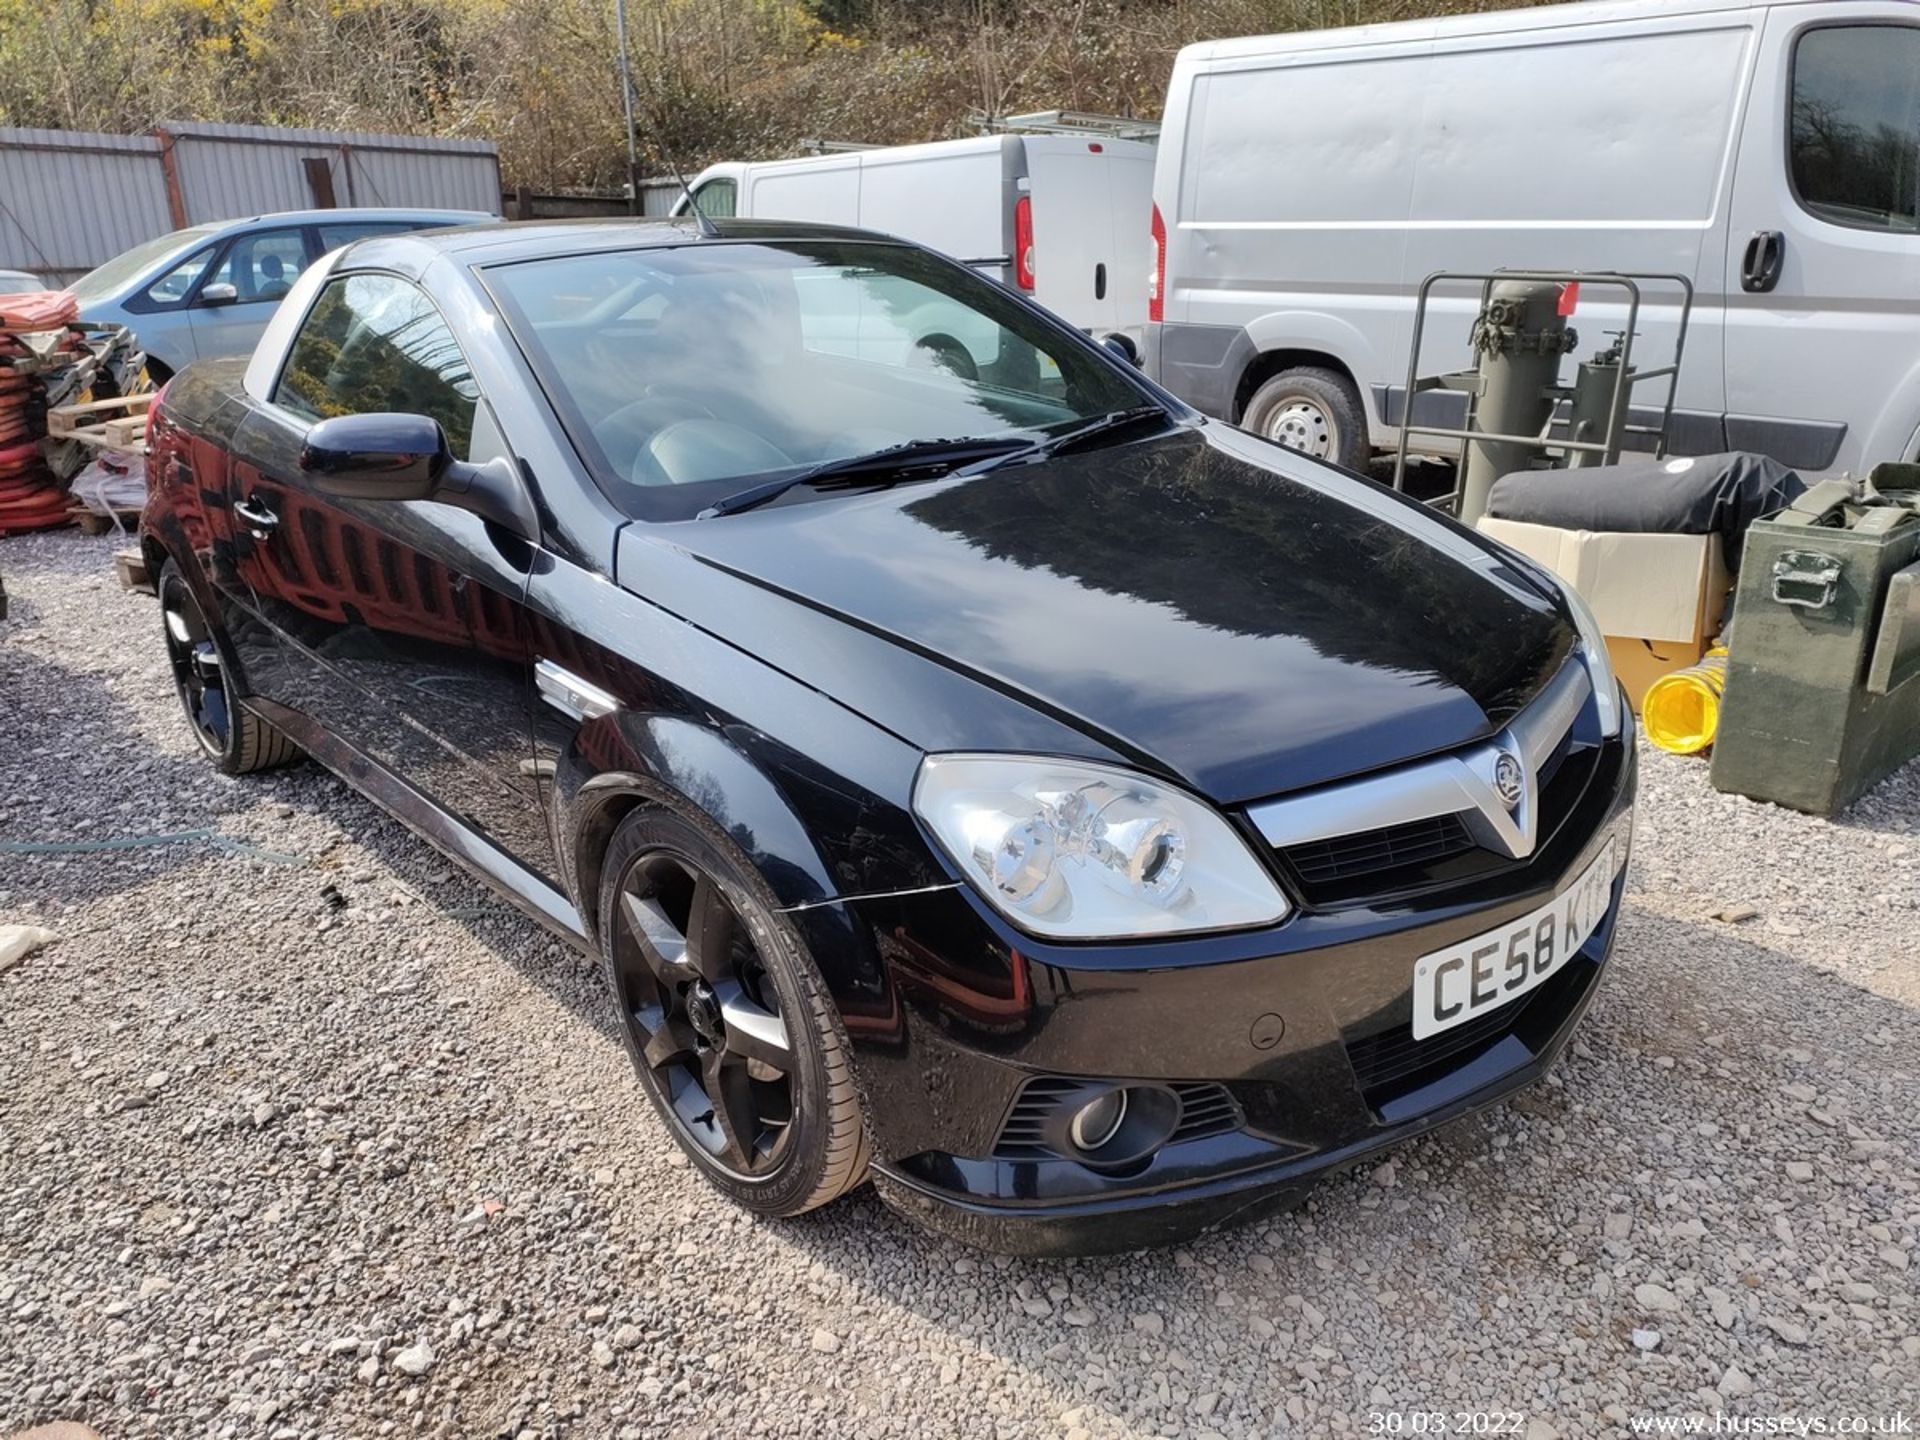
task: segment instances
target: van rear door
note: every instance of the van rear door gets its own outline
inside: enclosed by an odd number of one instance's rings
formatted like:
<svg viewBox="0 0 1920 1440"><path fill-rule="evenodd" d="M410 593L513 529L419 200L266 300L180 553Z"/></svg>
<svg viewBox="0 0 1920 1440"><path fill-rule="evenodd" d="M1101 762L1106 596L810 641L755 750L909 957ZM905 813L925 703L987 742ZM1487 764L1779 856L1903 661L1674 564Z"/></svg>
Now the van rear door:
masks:
<svg viewBox="0 0 1920 1440"><path fill-rule="evenodd" d="M1909 458L1920 423L1920 22L1910 6L1845 0L1816 6L1783 7L1769 12L1738 158L1726 268L1728 437L1731 448L1762 450L1806 473L1845 468L1861 474L1871 463Z"/></svg>
<svg viewBox="0 0 1920 1440"><path fill-rule="evenodd" d="M1030 136L1023 140L1032 209L1035 298L1077 327L1097 334L1116 329L1119 323L1115 289L1117 271L1108 143L1071 136ZM1146 220L1140 222L1144 236Z"/></svg>

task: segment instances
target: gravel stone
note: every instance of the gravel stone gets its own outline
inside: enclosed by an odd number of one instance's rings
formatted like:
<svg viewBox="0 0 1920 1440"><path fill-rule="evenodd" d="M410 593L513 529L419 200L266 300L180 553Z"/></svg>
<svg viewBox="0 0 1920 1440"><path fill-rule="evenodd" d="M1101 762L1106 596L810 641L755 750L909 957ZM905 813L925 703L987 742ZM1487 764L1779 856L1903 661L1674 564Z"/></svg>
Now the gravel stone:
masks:
<svg viewBox="0 0 1920 1440"><path fill-rule="evenodd" d="M111 1437L596 1440L715 1434L751 1440L1032 1440L1365 1435L1369 1411L1494 1407L1525 1414L1524 1435L1604 1439L1646 1414L1913 1414L1920 1363L1920 945L1920 767L1907 767L1834 823L1715 793L1702 763L1641 748L1641 801L1615 957L1579 1032L1543 1082L1320 1186L1299 1210L1167 1250L1063 1262L988 1256L913 1228L866 1191L801 1221L761 1224L716 1197L681 1158L637 1089L597 964L535 926L314 765L231 781L206 767L176 711L151 598L120 592L109 564L123 540L66 533L0 539L12 615L0 625L0 841L68 841L212 830L297 864L194 843L0 858L0 925L39 925L64 937L0 977L0 1433L73 1420ZM415 1375L399 1363L425 1341L435 1360ZM1743 924L1711 918L1741 905L1765 913ZM1659 1349L1635 1351L1631 1331L1655 1328Z"/></svg>
<svg viewBox="0 0 1920 1440"><path fill-rule="evenodd" d="M1635 1301L1642 1309L1658 1312L1679 1312L1682 1308L1681 1300L1671 1291L1657 1283L1645 1282L1635 1286L1633 1293Z"/></svg>
<svg viewBox="0 0 1920 1440"><path fill-rule="evenodd" d="M393 1357L391 1363L393 1368L406 1375L417 1377L424 1375L434 1366L437 1357L434 1349L426 1338L422 1337L414 1344L403 1350Z"/></svg>

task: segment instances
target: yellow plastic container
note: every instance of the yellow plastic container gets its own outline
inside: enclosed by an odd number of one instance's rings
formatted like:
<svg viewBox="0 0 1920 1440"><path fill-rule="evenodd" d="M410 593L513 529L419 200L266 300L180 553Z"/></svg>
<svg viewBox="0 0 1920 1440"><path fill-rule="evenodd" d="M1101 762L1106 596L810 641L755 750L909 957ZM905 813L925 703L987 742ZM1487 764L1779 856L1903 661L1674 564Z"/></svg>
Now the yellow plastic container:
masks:
<svg viewBox="0 0 1920 1440"><path fill-rule="evenodd" d="M1657 679L1646 691L1642 706L1642 723L1648 739L1659 748L1677 754L1696 754L1711 747L1719 726L1722 694L1726 683L1726 649L1716 646L1699 663Z"/></svg>

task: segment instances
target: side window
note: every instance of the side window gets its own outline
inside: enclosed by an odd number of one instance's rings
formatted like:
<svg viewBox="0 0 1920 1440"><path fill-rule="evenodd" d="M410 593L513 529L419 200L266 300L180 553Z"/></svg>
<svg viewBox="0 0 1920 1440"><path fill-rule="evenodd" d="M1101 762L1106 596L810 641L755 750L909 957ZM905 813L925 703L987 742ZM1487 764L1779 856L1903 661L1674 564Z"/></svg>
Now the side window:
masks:
<svg viewBox="0 0 1920 1440"><path fill-rule="evenodd" d="M1793 58L1789 159L1794 189L1804 207L1822 219L1854 227L1910 233L1920 230L1920 28L1890 25L1834 25L1811 29L1798 39Z"/></svg>
<svg viewBox="0 0 1920 1440"><path fill-rule="evenodd" d="M156 306L167 307L180 304L192 290L211 261L214 253L213 246L194 253L152 284L144 293L147 299Z"/></svg>
<svg viewBox="0 0 1920 1440"><path fill-rule="evenodd" d="M217 268L208 278L207 284L231 284L235 289L238 303L276 301L283 297L307 262L304 237L300 229L263 231L241 236L232 242Z"/></svg>
<svg viewBox="0 0 1920 1440"><path fill-rule="evenodd" d="M371 222L362 221L318 225L319 244L322 254L370 236L395 234L418 228L403 222Z"/></svg>
<svg viewBox="0 0 1920 1440"><path fill-rule="evenodd" d="M717 177L698 187L694 193L700 210L707 218L723 218L736 216L737 188L735 180L728 177Z"/></svg>
<svg viewBox="0 0 1920 1440"><path fill-rule="evenodd" d="M470 458L479 391L457 342L428 297L413 284L389 275L367 273L342 276L327 283L297 333L272 399L284 408L312 420L360 413L418 413L439 420L455 456Z"/></svg>

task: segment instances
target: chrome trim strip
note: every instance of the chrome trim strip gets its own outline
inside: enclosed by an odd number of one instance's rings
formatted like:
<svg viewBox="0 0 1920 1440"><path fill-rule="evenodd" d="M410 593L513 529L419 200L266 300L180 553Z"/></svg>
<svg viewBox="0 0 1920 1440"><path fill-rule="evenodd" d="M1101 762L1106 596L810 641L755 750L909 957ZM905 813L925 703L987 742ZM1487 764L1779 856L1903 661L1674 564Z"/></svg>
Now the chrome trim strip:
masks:
<svg viewBox="0 0 1920 1440"><path fill-rule="evenodd" d="M1248 816L1271 846L1279 848L1342 837L1443 815L1461 815L1478 844L1520 859L1532 853L1538 825L1538 773L1572 725L1592 691L1584 659L1572 655L1557 676L1534 702L1491 740L1468 749L1304 793L1262 802L1249 807ZM1501 798L1496 783L1496 768L1504 755L1518 761L1523 778L1522 794L1511 807Z"/></svg>
<svg viewBox="0 0 1920 1440"><path fill-rule="evenodd" d="M608 692L577 676L548 659L539 659L535 666L535 684L542 698L554 708L576 720L583 721L600 718L616 712L620 707L616 698Z"/></svg>

